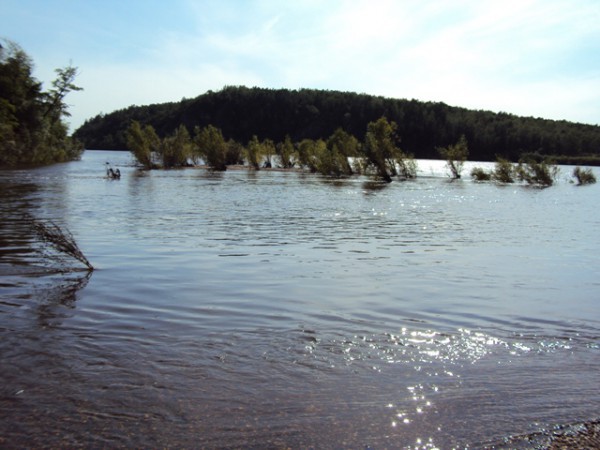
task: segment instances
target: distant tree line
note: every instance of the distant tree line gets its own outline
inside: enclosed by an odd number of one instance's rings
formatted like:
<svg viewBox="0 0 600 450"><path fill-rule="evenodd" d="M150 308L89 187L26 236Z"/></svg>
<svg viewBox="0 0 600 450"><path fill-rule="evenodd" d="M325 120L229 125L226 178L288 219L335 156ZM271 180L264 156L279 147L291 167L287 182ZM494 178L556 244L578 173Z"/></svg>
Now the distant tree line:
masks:
<svg viewBox="0 0 600 450"><path fill-rule="evenodd" d="M69 92L81 90L74 82L78 68L70 66L56 70L57 77L52 83L52 87L46 91L42 90L42 84L32 76L33 66L32 59L15 43L3 39L0 43L0 167L15 167L47 164L77 159L83 150L83 145L68 136L68 127L64 120L69 114L65 98Z"/></svg>
<svg viewBox="0 0 600 450"><path fill-rule="evenodd" d="M283 142L287 135L295 144L305 139L326 141L338 128L363 142L367 132L367 125L383 116L396 124L395 133L400 137L403 151L418 158L439 158L438 149L457 143L462 135L469 143L470 160L493 161L498 157L517 162L525 155L542 160L550 156L558 163L587 164L600 164L600 126L516 116L510 114L470 110L440 103L388 98L345 92L304 89L297 90L233 87L227 87L217 92L210 91L193 99L186 99L176 102L130 107L107 114L100 114L86 121L73 135L91 149L128 149L126 131L133 121L152 126L160 138L169 135L182 124L190 133L197 127L203 128L211 125L221 130L225 140L232 139L237 142L248 142L255 134L259 140Z"/></svg>

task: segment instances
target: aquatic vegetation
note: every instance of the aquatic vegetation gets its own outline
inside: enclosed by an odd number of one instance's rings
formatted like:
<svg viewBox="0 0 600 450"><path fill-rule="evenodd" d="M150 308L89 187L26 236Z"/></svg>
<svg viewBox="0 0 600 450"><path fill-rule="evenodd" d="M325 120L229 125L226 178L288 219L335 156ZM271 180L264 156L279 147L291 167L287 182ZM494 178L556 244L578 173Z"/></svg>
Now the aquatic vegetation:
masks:
<svg viewBox="0 0 600 450"><path fill-rule="evenodd" d="M461 135L458 142L456 144L445 147L438 148L438 151L441 157L447 161L447 166L450 171L452 178L459 179L465 162L469 154L467 141L465 136Z"/></svg>
<svg viewBox="0 0 600 450"><path fill-rule="evenodd" d="M222 134L221 130L209 124L208 126L201 129L198 127L195 128L195 136L194 141L196 148L196 153L202 156L206 164L210 169L218 171L225 171L227 168L227 144Z"/></svg>
<svg viewBox="0 0 600 450"><path fill-rule="evenodd" d="M38 237L50 247L57 251L60 255L64 255L75 259L85 265L89 271L93 271L94 267L83 253L79 247L73 236L67 228L63 226L59 226L56 222L49 220L45 222L31 218L33 227Z"/></svg>
<svg viewBox="0 0 600 450"><path fill-rule="evenodd" d="M173 133L173 134L164 138L159 147L159 153L162 159L163 168L181 167L187 165L189 160L192 155L192 142L188 130L184 125L180 125Z"/></svg>
<svg viewBox="0 0 600 450"><path fill-rule="evenodd" d="M377 176L386 182L392 182L392 176L398 175L397 162L402 160L405 156L397 145L398 139L396 135L397 129L397 125L394 121L390 122L384 117L381 118L368 124L362 152L365 159L366 170L371 169L375 172Z"/></svg>
<svg viewBox="0 0 600 450"><path fill-rule="evenodd" d="M158 167L153 156L158 153L161 143L160 139L151 125L146 125L142 127L140 123L136 121L133 121L126 132L127 145L134 157L142 167L148 170L155 169Z"/></svg>
<svg viewBox="0 0 600 450"><path fill-rule="evenodd" d="M495 181L502 183L514 183L515 171L514 165L509 161L498 157L495 166L494 170L491 174L491 178Z"/></svg>
<svg viewBox="0 0 600 450"><path fill-rule="evenodd" d="M289 135L286 135L284 141L280 143L276 146L278 157L279 155L280 163L282 168L287 169L294 167L294 155L295 151L294 146L291 139Z"/></svg>
<svg viewBox="0 0 600 450"><path fill-rule="evenodd" d="M551 163L544 161L538 162L530 160L528 161L520 161L516 169L516 174L518 179L527 183L530 185L539 186L552 186L559 172L559 168Z"/></svg>
<svg viewBox="0 0 600 450"><path fill-rule="evenodd" d="M596 183L596 179L593 173L590 168L584 169L578 166L573 170L573 175L577 180L577 185L581 185L590 184Z"/></svg>
<svg viewBox="0 0 600 450"><path fill-rule="evenodd" d="M472 169L471 173L471 177L477 181L488 181L491 179L492 175L491 173L485 171L482 167L476 167Z"/></svg>
<svg viewBox="0 0 600 450"><path fill-rule="evenodd" d="M246 158L250 166L256 170L260 170L260 160L262 156L262 146L258 140L257 136L254 134L246 147Z"/></svg>

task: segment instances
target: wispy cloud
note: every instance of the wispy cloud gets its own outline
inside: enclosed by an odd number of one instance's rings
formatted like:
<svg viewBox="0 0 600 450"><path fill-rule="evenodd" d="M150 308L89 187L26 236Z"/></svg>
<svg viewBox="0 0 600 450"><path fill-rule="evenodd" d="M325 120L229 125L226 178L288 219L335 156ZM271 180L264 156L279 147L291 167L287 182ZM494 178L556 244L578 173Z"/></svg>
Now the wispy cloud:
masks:
<svg viewBox="0 0 600 450"><path fill-rule="evenodd" d="M600 123L600 4L595 0L509 0L501 2L483 0L458 0L451 2L439 0L347 0L282 2L273 0L238 1L222 0L159 2L113 2L108 8L95 3L78 2L61 10L54 0L49 3L33 0L40 5L27 7L17 16L32 23L31 30L23 33L25 49L33 48L35 60L41 64L39 73L51 77L51 69L72 59L82 72L79 82L86 90L73 95L73 125L78 126L85 117L134 104L174 101L233 84L270 87L339 89L396 97L417 98L473 108L595 123ZM20 41L18 24L11 24L0 18L0 25L17 34L13 39ZM5 0L9 9L22 11L18 0Z"/></svg>

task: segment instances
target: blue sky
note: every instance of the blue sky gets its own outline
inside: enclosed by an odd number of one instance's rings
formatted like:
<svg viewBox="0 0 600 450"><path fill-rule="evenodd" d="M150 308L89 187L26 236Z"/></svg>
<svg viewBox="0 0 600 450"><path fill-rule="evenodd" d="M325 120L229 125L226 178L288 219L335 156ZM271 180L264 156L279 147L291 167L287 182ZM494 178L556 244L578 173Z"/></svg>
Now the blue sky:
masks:
<svg viewBox="0 0 600 450"><path fill-rule="evenodd" d="M0 0L0 37L15 41L35 60L35 75L47 88L54 77L54 69L71 63L81 70L76 82L85 90L69 95L71 130L79 126L85 119L134 104L141 105L189 98L230 85L239 85L294 89L301 88L330 89L428 101L441 101L451 105L600 125L600 0L299 0L293 1L271 0Z"/></svg>

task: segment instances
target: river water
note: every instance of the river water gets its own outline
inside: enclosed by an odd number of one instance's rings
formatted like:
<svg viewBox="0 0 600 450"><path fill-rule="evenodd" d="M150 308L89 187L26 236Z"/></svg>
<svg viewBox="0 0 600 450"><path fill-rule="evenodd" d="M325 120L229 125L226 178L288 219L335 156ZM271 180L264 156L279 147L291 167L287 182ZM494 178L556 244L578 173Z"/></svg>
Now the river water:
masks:
<svg viewBox="0 0 600 450"><path fill-rule="evenodd" d="M508 447L556 426L600 417L600 185L579 187L568 182L572 168L562 167L560 182L547 189L477 183L468 178L451 182L440 161L421 161L418 180L381 185L360 177L339 181L297 172L231 170L220 174L200 169L142 172L133 167L128 152L85 152L81 161L26 171L0 171L0 446L4 448L44 447L211 448L452 448ZM31 232L26 215L66 225L96 269L93 273L60 271L52 256L33 251L42 247ZM105 179L105 162L121 169L121 180Z"/></svg>

